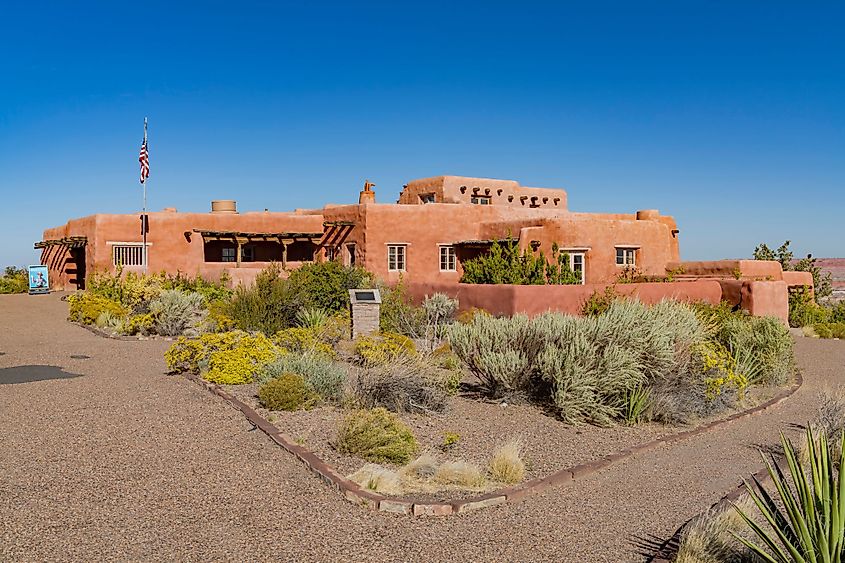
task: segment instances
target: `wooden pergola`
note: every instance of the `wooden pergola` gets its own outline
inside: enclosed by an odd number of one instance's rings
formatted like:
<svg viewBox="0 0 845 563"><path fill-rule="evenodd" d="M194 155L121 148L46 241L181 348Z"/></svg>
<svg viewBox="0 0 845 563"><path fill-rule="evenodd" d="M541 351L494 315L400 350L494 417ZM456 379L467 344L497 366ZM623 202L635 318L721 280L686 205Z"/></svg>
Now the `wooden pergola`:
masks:
<svg viewBox="0 0 845 563"><path fill-rule="evenodd" d="M72 236L70 237L65 237L58 239L49 239L37 242L34 245L34 249L43 249L55 246L62 246L68 248L79 248L87 246L87 236Z"/></svg>
<svg viewBox="0 0 845 563"><path fill-rule="evenodd" d="M274 242L282 245L282 264L285 268L287 261L287 247L295 242L310 242L319 248L324 233L289 232L271 233L260 233L233 231L214 231L195 229L193 230L203 237L204 242L215 241L224 241L236 243L236 265L240 268L241 260L241 249L243 245L252 242ZM315 252L314 258L316 259L319 250Z"/></svg>

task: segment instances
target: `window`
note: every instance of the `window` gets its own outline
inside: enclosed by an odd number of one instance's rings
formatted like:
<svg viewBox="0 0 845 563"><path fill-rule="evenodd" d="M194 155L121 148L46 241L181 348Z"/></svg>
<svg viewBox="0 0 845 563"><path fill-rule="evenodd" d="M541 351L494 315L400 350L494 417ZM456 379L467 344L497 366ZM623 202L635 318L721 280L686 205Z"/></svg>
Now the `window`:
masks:
<svg viewBox="0 0 845 563"><path fill-rule="evenodd" d="M241 246L241 262L253 262L255 258L255 250L253 246Z"/></svg>
<svg viewBox="0 0 845 563"><path fill-rule="evenodd" d="M347 266L355 266L356 262L356 244L346 244L346 250Z"/></svg>
<svg viewBox="0 0 845 563"><path fill-rule="evenodd" d="M419 195L420 201L423 204L435 203L436 199L435 198L435 194L433 193L428 193L427 194L423 194Z"/></svg>
<svg viewBox="0 0 845 563"><path fill-rule="evenodd" d="M568 263L569 267L577 276L581 285L586 283L585 267L586 259L585 260L586 253L583 249L577 250L570 250L562 249L560 253L568 255Z"/></svg>
<svg viewBox="0 0 845 563"><path fill-rule="evenodd" d="M452 246L442 245L439 250L440 252L440 271L450 271L448 272L456 271L456 256L454 247Z"/></svg>
<svg viewBox="0 0 845 563"><path fill-rule="evenodd" d="M632 247L616 247L616 264L620 266L636 266L636 253L637 249Z"/></svg>
<svg viewBox="0 0 845 563"><path fill-rule="evenodd" d="M236 262L236 251L237 251L236 247L222 247L222 262Z"/></svg>
<svg viewBox="0 0 845 563"><path fill-rule="evenodd" d="M144 266L144 260L143 243L127 243L123 244L115 244L113 247L113 262L114 266Z"/></svg>
<svg viewBox="0 0 845 563"><path fill-rule="evenodd" d="M491 196L471 196L471 204L487 205L491 205Z"/></svg>
<svg viewBox="0 0 845 563"><path fill-rule="evenodd" d="M388 245L388 271L406 271L406 245Z"/></svg>

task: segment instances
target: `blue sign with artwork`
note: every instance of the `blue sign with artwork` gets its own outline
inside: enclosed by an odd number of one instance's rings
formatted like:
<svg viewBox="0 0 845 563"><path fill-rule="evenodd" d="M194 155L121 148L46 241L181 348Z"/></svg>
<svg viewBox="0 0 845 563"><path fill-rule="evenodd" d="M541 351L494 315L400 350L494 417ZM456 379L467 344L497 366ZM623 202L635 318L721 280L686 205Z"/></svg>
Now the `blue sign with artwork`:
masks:
<svg viewBox="0 0 845 563"><path fill-rule="evenodd" d="M28 272L29 294L38 294L49 293L49 284L48 269L46 265L32 265L28 267Z"/></svg>

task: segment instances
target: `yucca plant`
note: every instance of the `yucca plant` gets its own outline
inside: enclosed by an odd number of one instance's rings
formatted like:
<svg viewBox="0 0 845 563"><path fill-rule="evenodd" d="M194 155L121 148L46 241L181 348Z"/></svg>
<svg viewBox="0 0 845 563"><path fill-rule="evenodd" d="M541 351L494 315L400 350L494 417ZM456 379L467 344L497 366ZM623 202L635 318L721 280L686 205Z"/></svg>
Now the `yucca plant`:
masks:
<svg viewBox="0 0 845 563"><path fill-rule="evenodd" d="M323 309L317 308L303 308L298 310L295 316L296 322L298 326L306 328L319 328L325 325L329 318L328 312Z"/></svg>
<svg viewBox="0 0 845 563"><path fill-rule="evenodd" d="M626 424L630 426L634 426L647 420L647 412L651 402L651 389L642 385L639 385L625 394L625 410L624 415Z"/></svg>
<svg viewBox="0 0 845 563"><path fill-rule="evenodd" d="M737 508L738 512L764 546L759 545L735 534L736 538L754 552L761 560L773 563L838 563L842 561L843 544L845 533L845 450L841 449L837 467L833 459L826 434L822 431L815 440L813 427L808 427L806 435L808 455L807 467L802 466L794 445L781 433L781 438L788 467L789 479L775 461L764 460L777 492L778 500L774 499L755 477L753 487L746 482L746 489L771 530L766 530L741 509ZM845 432L839 439L845 444Z"/></svg>

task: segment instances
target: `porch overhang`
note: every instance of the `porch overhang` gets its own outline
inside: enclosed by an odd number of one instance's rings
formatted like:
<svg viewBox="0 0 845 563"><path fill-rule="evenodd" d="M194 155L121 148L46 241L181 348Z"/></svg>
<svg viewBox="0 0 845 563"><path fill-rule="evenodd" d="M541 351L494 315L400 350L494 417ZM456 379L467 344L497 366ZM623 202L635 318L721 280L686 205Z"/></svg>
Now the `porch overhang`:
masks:
<svg viewBox="0 0 845 563"><path fill-rule="evenodd" d="M72 236L70 237L64 237L60 239L48 239L34 243L34 249L43 249L54 246L62 246L68 248L79 248L87 246L87 236Z"/></svg>

